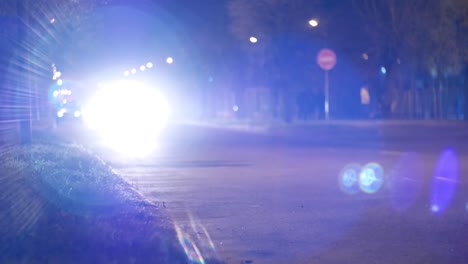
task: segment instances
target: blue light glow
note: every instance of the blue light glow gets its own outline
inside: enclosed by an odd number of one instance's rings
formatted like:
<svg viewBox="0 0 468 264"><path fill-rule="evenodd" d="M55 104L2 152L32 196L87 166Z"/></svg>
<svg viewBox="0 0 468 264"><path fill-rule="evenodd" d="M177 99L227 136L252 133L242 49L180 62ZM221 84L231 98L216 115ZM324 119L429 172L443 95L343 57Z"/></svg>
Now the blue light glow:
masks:
<svg viewBox="0 0 468 264"><path fill-rule="evenodd" d="M369 163L363 167L359 175L359 186L360 188L363 192L371 194L377 192L382 186L384 182L384 173L383 169L379 164L375 163Z"/></svg>
<svg viewBox="0 0 468 264"><path fill-rule="evenodd" d="M359 192L360 188L359 187L359 177L361 169L361 166L358 164L349 164L344 167L340 173L339 180L339 184L342 191L349 194L354 194L358 192Z"/></svg>
<svg viewBox="0 0 468 264"><path fill-rule="evenodd" d="M452 149L445 149L439 157L433 176L431 199L431 210L436 213L437 212L442 212L447 209L451 202L453 197L456 190L457 185L459 176L459 164L456 152ZM434 210L435 207L438 210Z"/></svg>
<svg viewBox="0 0 468 264"><path fill-rule="evenodd" d="M161 130L165 128L169 117L169 105L165 98L154 89L136 81L128 81L119 81L104 85L87 104L82 110L82 116L90 128L96 130L103 139L104 144L123 154L131 156L146 156L155 150L157 145L157 138L160 134Z"/></svg>
<svg viewBox="0 0 468 264"><path fill-rule="evenodd" d="M386 74L387 73L386 68L382 66L380 70L382 74Z"/></svg>

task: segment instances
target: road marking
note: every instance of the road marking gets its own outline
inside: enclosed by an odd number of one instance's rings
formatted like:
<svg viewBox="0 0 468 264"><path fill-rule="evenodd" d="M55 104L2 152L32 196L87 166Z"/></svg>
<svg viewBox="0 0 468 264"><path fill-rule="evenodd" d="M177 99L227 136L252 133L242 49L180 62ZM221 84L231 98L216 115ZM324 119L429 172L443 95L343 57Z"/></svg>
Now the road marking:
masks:
<svg viewBox="0 0 468 264"><path fill-rule="evenodd" d="M397 151L387 150L384 150L380 151L380 154L386 155L399 156L403 154L405 152L401 151Z"/></svg>

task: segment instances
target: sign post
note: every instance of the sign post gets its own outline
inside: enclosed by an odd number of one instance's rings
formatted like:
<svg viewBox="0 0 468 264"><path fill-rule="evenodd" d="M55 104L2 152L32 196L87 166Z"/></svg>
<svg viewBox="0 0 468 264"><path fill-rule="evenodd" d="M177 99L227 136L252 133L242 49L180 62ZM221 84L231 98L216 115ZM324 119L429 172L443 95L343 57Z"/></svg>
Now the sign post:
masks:
<svg viewBox="0 0 468 264"><path fill-rule="evenodd" d="M325 119L329 121L329 80L328 71L332 69L333 69L336 64L336 55L332 50L328 49L323 49L321 50L320 50L317 56L317 62L319 66L323 69L325 74L324 81L324 97L325 95L324 101L325 99L324 105Z"/></svg>

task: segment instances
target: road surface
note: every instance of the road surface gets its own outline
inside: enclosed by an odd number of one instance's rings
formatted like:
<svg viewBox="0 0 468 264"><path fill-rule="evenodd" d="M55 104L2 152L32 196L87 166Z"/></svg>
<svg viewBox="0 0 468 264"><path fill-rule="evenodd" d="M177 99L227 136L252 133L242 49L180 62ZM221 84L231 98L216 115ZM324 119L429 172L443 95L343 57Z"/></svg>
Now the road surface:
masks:
<svg viewBox="0 0 468 264"><path fill-rule="evenodd" d="M262 133L236 132L228 130L196 126L177 125L170 127L165 135L161 137L161 145L153 156L142 159L128 159L102 147L99 143L77 132L74 137L98 153L119 173L149 199L171 215L182 243L193 260L216 257L228 263L468 263L468 156L464 141L468 130L463 126L434 125L430 126L374 125L367 126L325 126L272 129ZM340 174L345 166L352 164L363 164L378 163L384 171L383 185L368 192L353 193L340 185ZM446 146L453 146L453 151L447 151L441 162L440 157Z"/></svg>

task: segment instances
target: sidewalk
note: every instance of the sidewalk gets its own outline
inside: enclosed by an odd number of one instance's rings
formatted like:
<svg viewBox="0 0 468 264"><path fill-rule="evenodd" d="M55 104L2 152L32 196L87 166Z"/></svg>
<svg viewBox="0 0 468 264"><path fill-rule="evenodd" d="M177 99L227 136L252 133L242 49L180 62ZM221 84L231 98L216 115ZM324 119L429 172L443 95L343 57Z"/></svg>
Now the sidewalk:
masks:
<svg viewBox="0 0 468 264"><path fill-rule="evenodd" d="M277 120L269 121L245 119L210 119L212 120L194 121L182 121L186 124L224 129L257 133L264 133L274 131L279 129L281 130L310 129L320 127L338 127L361 128L388 128L397 127L400 129L405 127L412 128L416 127L427 128L444 128L442 127L453 129L468 129L468 122L457 120L322 120L300 121L294 121L290 123Z"/></svg>

